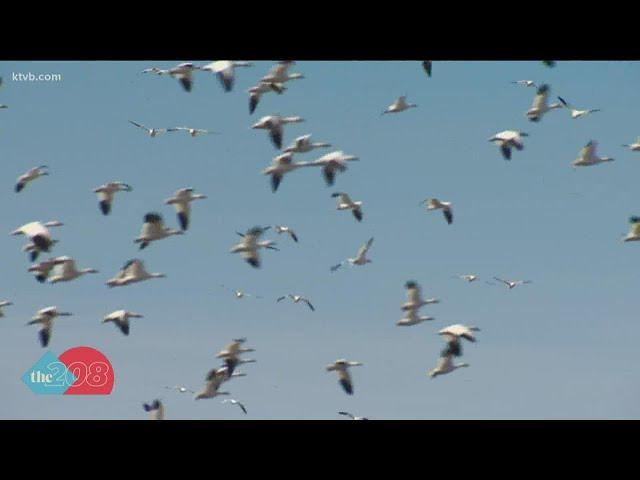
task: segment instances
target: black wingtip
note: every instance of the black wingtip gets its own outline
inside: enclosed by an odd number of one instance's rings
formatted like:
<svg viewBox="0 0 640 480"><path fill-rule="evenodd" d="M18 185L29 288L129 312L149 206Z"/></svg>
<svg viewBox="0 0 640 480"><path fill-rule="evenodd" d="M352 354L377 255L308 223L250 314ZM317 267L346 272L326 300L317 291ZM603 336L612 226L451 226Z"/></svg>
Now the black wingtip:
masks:
<svg viewBox="0 0 640 480"><path fill-rule="evenodd" d="M110 203L106 201L100 201L99 204L100 209L103 214L103 215L107 215L110 213L111 207Z"/></svg>

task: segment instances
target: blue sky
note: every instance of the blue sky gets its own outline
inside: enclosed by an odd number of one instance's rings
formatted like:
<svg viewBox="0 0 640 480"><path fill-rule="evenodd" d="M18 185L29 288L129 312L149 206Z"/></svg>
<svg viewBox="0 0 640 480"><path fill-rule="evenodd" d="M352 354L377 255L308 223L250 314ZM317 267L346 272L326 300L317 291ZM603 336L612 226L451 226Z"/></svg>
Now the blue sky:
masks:
<svg viewBox="0 0 640 480"><path fill-rule="evenodd" d="M238 69L234 92L224 93L214 76L198 73L192 93L185 93L174 79L139 74L146 66L170 67L184 60L160 62L2 62L0 97L0 147L4 174L0 194L2 214L0 297L14 302L0 321L0 419L145 419L140 403L161 397L171 419L337 419L339 409L377 419L484 419L637 418L640 414L640 365L637 361L637 341L640 331L636 308L639 245L620 243L630 214L640 214L634 180L640 170L640 155L620 147L638 137L640 65L636 62L560 62L551 70L536 62L434 62L433 78L427 78L418 62L298 62L293 69L306 77L290 83L284 95L265 94L254 115L249 116L246 90L267 72L272 62L255 62L254 68ZM19 379L45 352L37 342L36 328L24 325L37 310L51 304L75 315L57 320L49 350L57 354L80 344L97 348L110 358L116 373L115 391L108 397L36 396ZM262 116L275 113L303 116L307 122L285 127L284 144L306 133L360 158L328 188L317 169L306 169L287 175L275 195L261 172L277 153L264 132L249 128ZM8 233L28 221L56 219L66 224L52 231L59 242L53 254L73 256L81 267L95 267L101 272L66 284L39 285L26 270L30 263L20 250L23 240ZM249 417L219 398L198 402L162 387L180 384L199 390L219 348L238 336L246 336L258 362L240 369L248 374L223 386L248 407ZM162 203L176 190L190 185L209 199L193 203L192 224L187 235L157 242L140 254L134 244L145 213L159 210L171 227L177 224L173 209ZM237 241L235 231L274 223L292 226L301 238L299 244L270 232L282 250L263 254L263 269L255 270L227 251ZM425 373L435 366L443 343L436 331L455 322L481 327L476 345L465 345L464 358L472 367L431 380ZM580 108L602 108L602 112L573 121L566 110L552 111L537 125L524 118L535 91L508 83L519 78L550 83L552 90ZM439 297L443 303L423 309L437 320L410 328L396 327L406 279L418 280L426 296ZM127 259L141 257L149 270L169 277L115 290L104 286ZM529 132L525 148L506 163L487 138L507 128ZM131 183L134 192L118 194L111 216L101 216L92 189L112 179ZM128 123L129 119L154 127L189 126L212 129L221 133L194 139L182 133L152 139ZM343 357L366 364L352 370L356 395L346 396L324 365ZM575 170L569 165L589 139L599 140L599 154L616 158L613 163ZM131 335L125 338L111 325L99 324L104 315L122 307L146 315L132 322ZM328 267L349 256L372 235L371 265L330 273ZM345 191L364 204L364 221L359 225L348 212L336 212L333 191ZM455 222L449 227L439 213L428 213L417 203L431 196L454 202ZM15 195L14 180L32 166L47 164L52 173ZM35 83L11 81L11 72L61 73L61 83ZM510 291L483 283L493 275L534 280L533 284ZM420 107L394 116L379 113L405 92ZM274 299L289 292L309 296L317 310ZM266 297L237 300L221 284ZM469 285L451 276L477 273L483 280ZM297 158L311 161L325 152L316 150Z"/></svg>

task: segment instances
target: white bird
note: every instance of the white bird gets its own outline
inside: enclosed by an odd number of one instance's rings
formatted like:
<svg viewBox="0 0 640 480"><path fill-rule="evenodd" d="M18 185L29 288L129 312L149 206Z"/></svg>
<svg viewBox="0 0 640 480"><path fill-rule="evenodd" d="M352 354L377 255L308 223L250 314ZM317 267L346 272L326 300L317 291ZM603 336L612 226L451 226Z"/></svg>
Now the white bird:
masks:
<svg viewBox="0 0 640 480"><path fill-rule="evenodd" d="M282 61L272 67L268 74L262 77L261 81L264 82L278 83L282 84L291 80L302 79L304 78L304 75L300 73L288 73L289 68L296 62L290 61Z"/></svg>
<svg viewBox="0 0 640 480"><path fill-rule="evenodd" d="M360 362L354 361L348 361L344 359L339 359L334 362L326 367L326 371L336 371L338 375L340 385L348 395L353 395L353 384L351 376L348 369L351 367L364 365Z"/></svg>
<svg viewBox="0 0 640 480"><path fill-rule="evenodd" d="M453 356L448 355L446 356L440 357L436 367L428 372L428 375L433 378L439 375L450 373L459 368L469 367L469 364L465 363L461 363L453 364Z"/></svg>
<svg viewBox="0 0 640 480"><path fill-rule="evenodd" d="M384 111L383 110L382 115L390 113L399 113L409 109L417 107L416 104L409 103L406 101L407 95L402 95Z"/></svg>
<svg viewBox="0 0 640 480"><path fill-rule="evenodd" d="M189 127L175 127L167 129L168 132L183 131L188 132L189 135L194 138L201 135L213 134L217 134L218 132L208 130Z"/></svg>
<svg viewBox="0 0 640 480"><path fill-rule="evenodd" d="M242 61L221 60L212 62L202 67L199 67L200 70L212 72L216 74L225 92L230 92L233 88L235 77L235 67L250 67L254 65L250 62Z"/></svg>
<svg viewBox="0 0 640 480"><path fill-rule="evenodd" d="M253 129L261 129L268 130L272 142L277 149L282 149L283 131L283 126L290 123L300 123L305 121L302 117L296 116L283 117L279 115L269 115L262 118L251 127Z"/></svg>
<svg viewBox="0 0 640 480"><path fill-rule="evenodd" d="M99 207L104 216L110 213L116 192L123 191L129 192L133 190L131 186L123 182L117 181L113 182L109 182L94 189L93 192L97 194L99 202Z"/></svg>
<svg viewBox="0 0 640 480"><path fill-rule="evenodd" d="M222 402L223 404L228 403L235 405L236 405L241 408L245 415L248 413L245 406L240 402L234 399L224 399Z"/></svg>
<svg viewBox="0 0 640 480"><path fill-rule="evenodd" d="M136 313L124 310L118 310L111 313L104 317L101 323L107 323L111 322L115 324L120 331L126 336L128 336L130 331L130 327L129 318L143 318L143 315Z"/></svg>
<svg viewBox="0 0 640 480"><path fill-rule="evenodd" d="M206 195L194 193L194 188L190 187L181 189L175 192L173 196L166 200L165 199L165 204L174 205L181 228L184 232L188 229L190 221L190 203L195 200L207 199Z"/></svg>
<svg viewBox="0 0 640 480"><path fill-rule="evenodd" d="M23 235L29 238L31 245L27 245L23 250L31 252L31 261L35 261L38 255L41 251L45 252L49 252L51 248L57 241L53 240L49 228L52 227L63 226L62 222L56 220L44 223L37 222L31 222L20 227L12 232L11 235Z"/></svg>
<svg viewBox="0 0 640 480"><path fill-rule="evenodd" d="M311 162L311 166L318 166L322 167L322 171L325 181L328 186L333 186L335 179L336 172L343 172L347 170L347 162L352 161L359 161L359 157L352 155L347 155L342 151L334 151L323 156L316 160Z"/></svg>
<svg viewBox="0 0 640 480"><path fill-rule="evenodd" d="M640 241L640 217L636 216L632 216L629 220L631 226L629 231L622 241L628 242L633 241Z"/></svg>
<svg viewBox="0 0 640 480"><path fill-rule="evenodd" d="M28 271L35 274L35 277L38 282L43 283L45 282L54 268L59 262L58 257L54 257L49 259L33 265L29 267Z"/></svg>
<svg viewBox="0 0 640 480"><path fill-rule="evenodd" d="M336 210L351 210L354 216L358 222L362 221L363 216L362 207L361 209L363 203L361 201L353 202L347 193L341 192L337 192L332 194L332 198L338 198Z"/></svg>
<svg viewBox="0 0 640 480"><path fill-rule="evenodd" d="M172 387L168 386L163 387L166 389L174 390L180 393L190 393L194 394L196 393L195 391L190 389L183 386L174 386Z"/></svg>
<svg viewBox="0 0 640 480"><path fill-rule="evenodd" d="M288 294L287 296L282 296L277 299L276 302L279 302L283 300L288 296L292 301L297 304L297 303L302 302L307 304L311 311L315 311L315 308L307 298L297 295L292 294Z"/></svg>
<svg viewBox="0 0 640 480"><path fill-rule="evenodd" d="M281 226L277 225L273 227L278 234L286 233L290 235L293 240L297 243L298 242L298 238L296 234L290 227L286 226Z"/></svg>
<svg viewBox="0 0 640 480"><path fill-rule="evenodd" d="M242 237L242 241L232 247L229 253L241 253L242 257L254 268L260 268L261 263L258 251L260 247L273 250L279 250L273 246L276 243L272 241L264 241L260 242L259 240L262 235L269 227L265 228L259 227L253 227L243 234L236 232L238 235Z"/></svg>
<svg viewBox="0 0 640 480"><path fill-rule="evenodd" d="M156 137L167 132L169 130L166 128L149 128L143 125L133 121L129 120L129 124L130 123L139 128L143 130L151 137Z"/></svg>
<svg viewBox="0 0 640 480"><path fill-rule="evenodd" d="M146 214L144 217L144 223L139 236L133 241L140 244L140 250L146 248L151 242L163 239L175 235L184 235L183 231L172 229L165 226L161 215L157 213L152 212Z"/></svg>
<svg viewBox="0 0 640 480"><path fill-rule="evenodd" d="M343 411L339 411L338 414L349 417L353 420L369 420L369 419L365 417L355 416L348 412Z"/></svg>
<svg viewBox="0 0 640 480"><path fill-rule="evenodd" d="M558 98L564 107L568 109L571 113L571 118L576 119L585 116L589 114L601 111L601 109L597 109L581 110L575 109L572 105L567 102L561 97L558 96Z"/></svg>
<svg viewBox="0 0 640 480"><path fill-rule="evenodd" d="M463 274L465 275L460 275L456 277L466 281L469 283L471 283L475 281L479 278L478 275L472 274Z"/></svg>
<svg viewBox="0 0 640 480"><path fill-rule="evenodd" d="M640 151L640 137L638 137L633 144L625 144L621 146L626 147L628 148L632 151Z"/></svg>
<svg viewBox="0 0 640 480"><path fill-rule="evenodd" d="M171 77L179 81L185 91L191 92L193 84L193 72L196 68L193 63L182 63L172 68L167 71L167 72Z"/></svg>
<svg viewBox="0 0 640 480"><path fill-rule="evenodd" d="M169 71L165 69L161 69L157 67L151 67L143 70L141 73L145 74L149 73L157 75L163 75L168 74Z"/></svg>
<svg viewBox="0 0 640 480"><path fill-rule="evenodd" d="M533 283L532 281L528 280L519 280L513 281L501 279L497 277L494 277L494 279L504 284L510 289L512 289L518 286Z"/></svg>
<svg viewBox="0 0 640 480"><path fill-rule="evenodd" d="M438 210L442 210L445 218L448 224L452 224L453 218L452 204L449 202L440 201L439 199L435 198L423 200L422 204L426 203L428 211Z"/></svg>
<svg viewBox="0 0 640 480"><path fill-rule="evenodd" d="M554 103L550 105L548 103L548 96L551 88L546 84L543 84L539 86L531 108L527 111L526 115L530 121L535 122L540 121L545 113L551 110L564 107L561 103Z"/></svg>
<svg viewBox="0 0 640 480"><path fill-rule="evenodd" d="M426 321L431 321L436 319L431 316L418 316L418 309L409 309L405 314L405 316L395 323L399 326L411 326L419 324Z"/></svg>
<svg viewBox="0 0 640 480"><path fill-rule="evenodd" d="M4 317L3 307L10 306L14 305L13 304L12 302L8 301L0 301L0 318Z"/></svg>
<svg viewBox="0 0 640 480"><path fill-rule="evenodd" d="M498 145L505 160L510 160L511 158L512 148L516 148L519 152L523 150L524 146L522 137L528 136L528 133L510 130L500 132L489 138L489 142L493 142Z"/></svg>
<svg viewBox="0 0 640 480"><path fill-rule="evenodd" d="M17 193L21 192L28 183L40 177L49 175L48 168L45 164L42 166L32 168L18 178L15 187L16 194Z"/></svg>
<svg viewBox="0 0 640 480"><path fill-rule="evenodd" d="M355 258L347 258L346 262L351 265L364 265L368 263L372 263L372 261L367 258L367 253L371 246L373 242L374 238L372 236L365 244L361 246ZM333 272L342 266L345 262L342 262L330 268L330 270Z"/></svg>
<svg viewBox="0 0 640 480"><path fill-rule="evenodd" d="M283 84L279 83L265 82L259 82L258 85L254 86L247 90L247 93L249 93L249 110L250 114L253 114L263 94L271 92L275 92L278 94L282 94L286 89Z"/></svg>
<svg viewBox="0 0 640 480"><path fill-rule="evenodd" d="M246 348L241 345L246 344L246 338L237 338L227 345L220 351L216 354L216 358L224 359L225 366L228 370L227 375L229 376L233 375L236 367L241 364L250 363L256 363L256 359L244 359L240 358L240 355L256 351L252 348Z"/></svg>
<svg viewBox="0 0 640 480"><path fill-rule="evenodd" d="M461 324L455 324L444 328L439 331L438 334L444 337L447 342L447 346L441 356L462 356L462 346L460 340L462 338L475 344L476 340L473 332L480 331L480 329L474 326L469 327Z"/></svg>
<svg viewBox="0 0 640 480"><path fill-rule="evenodd" d="M285 174L298 169L299 168L312 166L311 162L294 162L292 153L284 153L274 158L271 165L262 171L262 174L271 176L271 186L272 192L276 192Z"/></svg>
<svg viewBox="0 0 640 480"><path fill-rule="evenodd" d="M516 81L512 81L511 83L526 87L537 87L537 86L535 82L531 80L520 80Z"/></svg>
<svg viewBox="0 0 640 480"><path fill-rule="evenodd" d="M131 284L156 278L165 278L167 275L160 273L151 273L147 272L142 261L138 259L132 259L125 264L115 277L107 281L106 284L110 287L125 286Z"/></svg>
<svg viewBox="0 0 640 480"><path fill-rule="evenodd" d="M572 162L572 167L591 166L596 165L602 163L615 161L610 157L598 157L596 154L597 142L594 140L590 140L581 150L578 158Z"/></svg>
<svg viewBox="0 0 640 480"><path fill-rule="evenodd" d="M41 326L38 333L40 342L43 347L47 347L49 343L52 334L53 322L56 317L65 316L70 316L73 314L66 312L59 312L55 306L40 309L27 325L41 324Z"/></svg>
<svg viewBox="0 0 640 480"><path fill-rule="evenodd" d="M220 386L224 381L224 377L226 373L221 371L221 369L211 369L207 374L205 378L205 385L203 389L195 395L194 400L204 399L208 399L213 398L219 395L230 395L230 392L223 392L219 391Z"/></svg>
<svg viewBox="0 0 640 480"><path fill-rule="evenodd" d="M422 307L422 306L440 303L440 300L434 298L428 299L423 299L421 293L421 289L417 282L410 280L405 283L405 288L407 292L407 300L401 307L401 311L416 311Z"/></svg>
<svg viewBox="0 0 640 480"><path fill-rule="evenodd" d="M55 283L71 281L89 273L99 273L98 270L91 268L87 268L80 270L78 270L74 259L69 257L56 257L54 274L49 278L49 282L53 284Z"/></svg>
<svg viewBox="0 0 640 480"><path fill-rule="evenodd" d="M165 420L165 409L163 404L158 398L152 402L143 404L143 408L145 412L150 412L150 416L151 420Z"/></svg>
<svg viewBox="0 0 640 480"><path fill-rule="evenodd" d="M285 152L296 153L306 153L318 148L326 148L331 147L331 144L324 142L311 142L311 134L307 134L296 138L291 145L284 150Z"/></svg>
<svg viewBox="0 0 640 480"><path fill-rule="evenodd" d="M237 299L241 299L247 297L254 297L254 295L245 292L240 290L228 289L228 290L232 291ZM256 299L261 299L264 297L260 296L255 296ZM225 285L221 285L221 287L226 289Z"/></svg>

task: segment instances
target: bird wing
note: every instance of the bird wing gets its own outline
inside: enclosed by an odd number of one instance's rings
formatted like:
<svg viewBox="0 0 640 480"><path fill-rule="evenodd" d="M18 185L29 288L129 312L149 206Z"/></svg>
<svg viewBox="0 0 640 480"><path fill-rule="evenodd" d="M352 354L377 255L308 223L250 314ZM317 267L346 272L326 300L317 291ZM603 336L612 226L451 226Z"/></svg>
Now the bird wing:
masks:
<svg viewBox="0 0 640 480"><path fill-rule="evenodd" d="M373 237L369 239L366 244L365 244L361 247L360 248L357 255L359 257L365 256L367 252L371 246L373 242L374 238Z"/></svg>
<svg viewBox="0 0 640 480"><path fill-rule="evenodd" d="M586 160L587 160L595 156L596 145L597 145L595 141L592 140L587 143L582 149L580 153L580 158Z"/></svg>
<svg viewBox="0 0 640 480"><path fill-rule="evenodd" d="M308 299L303 299L304 302L308 305L311 310L311 311L315 311L315 308L314 307Z"/></svg>
<svg viewBox="0 0 640 480"><path fill-rule="evenodd" d="M549 89L548 85L544 84L538 88L537 93L532 104L532 108L540 110L545 108L547 103Z"/></svg>

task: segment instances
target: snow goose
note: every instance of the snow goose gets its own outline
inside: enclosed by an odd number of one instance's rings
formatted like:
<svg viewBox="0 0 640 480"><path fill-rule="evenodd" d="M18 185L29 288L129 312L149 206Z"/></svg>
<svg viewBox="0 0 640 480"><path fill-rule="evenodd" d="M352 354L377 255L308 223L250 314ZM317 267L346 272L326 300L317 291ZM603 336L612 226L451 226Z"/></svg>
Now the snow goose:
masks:
<svg viewBox="0 0 640 480"><path fill-rule="evenodd" d="M339 359L334 362L326 367L326 371L336 371L338 375L340 385L348 395L353 395L353 384L351 376L348 369L355 366L360 366L364 365L360 362L354 361L348 361L344 359Z"/></svg>
<svg viewBox="0 0 640 480"><path fill-rule="evenodd" d="M161 69L157 67L151 67L143 70L141 73L146 74L164 75L169 73L169 71L165 69Z"/></svg>
<svg viewBox="0 0 640 480"><path fill-rule="evenodd" d="M640 137L638 137L633 144L625 144L621 146L626 147L628 148L632 151L640 151Z"/></svg>
<svg viewBox="0 0 640 480"><path fill-rule="evenodd" d="M32 325L37 324L41 325L40 329L38 333L40 342L43 347L47 347L49 343L52 334L53 322L56 317L65 316L71 316L71 313L58 311L57 307L53 306L39 310L27 325Z"/></svg>
<svg viewBox="0 0 640 480"><path fill-rule="evenodd" d="M564 107L561 103L554 103L550 105L548 103L548 96L551 88L546 83L539 86L531 108L527 111L526 115L529 120L533 122L537 122L540 121L545 113L551 110Z"/></svg>
<svg viewBox="0 0 640 480"><path fill-rule="evenodd" d="M239 338L234 340L215 355L218 358L223 359L226 370L226 376L229 377L235 376L235 368L239 365L249 363L256 363L256 359L242 359L239 355L256 351L252 348L245 348L241 346L246 342L246 338ZM238 374L238 376L244 376L244 374Z"/></svg>
<svg viewBox="0 0 640 480"><path fill-rule="evenodd" d="M278 94L282 94L286 89L283 84L279 83L265 82L259 82L258 85L254 86L247 90L247 93L249 93L249 110L250 114L253 114L258 105L263 94L271 92L275 92Z"/></svg>
<svg viewBox="0 0 640 480"><path fill-rule="evenodd" d="M495 142L500 148L500 150L505 160L510 160L511 156L512 148L516 148L518 151L522 151L524 147L522 138L529 135L526 133L512 130L508 130L497 133L489 139L489 142Z"/></svg>
<svg viewBox="0 0 640 480"><path fill-rule="evenodd" d="M505 280L494 276L494 280L498 281L506 285L508 288L510 290L518 286L523 285L534 283L532 281L528 280L515 280L517 281Z"/></svg>
<svg viewBox="0 0 640 480"><path fill-rule="evenodd" d="M208 130L189 127L175 127L167 129L168 132L183 131L187 132L192 138L202 135L217 134L217 132Z"/></svg>
<svg viewBox="0 0 640 480"><path fill-rule="evenodd" d="M167 72L171 77L179 81L185 91L191 92L193 84L193 79L192 77L194 69L196 68L193 63L182 63L172 68L167 71Z"/></svg>
<svg viewBox="0 0 640 480"><path fill-rule="evenodd" d="M587 115L591 113L600 112L602 109L597 109L581 110L575 109L572 105L567 102L561 97L558 96L558 98L564 107L569 110L573 119L576 119Z"/></svg>
<svg viewBox="0 0 640 480"><path fill-rule="evenodd" d="M184 235L183 231L172 229L164 226L164 223L161 215L157 213L152 212L146 214L144 217L144 223L140 235L133 241L140 244L140 250L146 248L151 242L163 239L175 235Z"/></svg>
<svg viewBox="0 0 640 480"><path fill-rule="evenodd" d="M448 224L452 224L453 218L452 204L449 202L440 201L439 199L435 198L423 200L422 204L426 203L428 211L441 210L443 211L443 214Z"/></svg>
<svg viewBox="0 0 640 480"><path fill-rule="evenodd" d="M630 225L630 229L626 236L622 240L626 242L635 241L640 241L640 217L636 216L632 216L629 220Z"/></svg>
<svg viewBox="0 0 640 480"><path fill-rule="evenodd" d="M222 372L218 369L211 369L207 374L205 378L205 385L203 389L194 396L195 401L196 400L213 398L219 395L230 395L230 392L223 392L219 391L219 389L224 380L223 380L226 373Z"/></svg>
<svg viewBox="0 0 640 480"><path fill-rule="evenodd" d="M169 130L165 128L150 128L136 122L129 120L129 124L130 123L139 128L143 130L147 133L147 135L153 138L165 133Z"/></svg>
<svg viewBox="0 0 640 480"><path fill-rule="evenodd" d="M309 308L311 311L315 311L315 308L307 298L298 295L290 294L286 295L288 296L283 296L279 297L276 301L278 303L288 297L289 298L296 304L300 302L306 303Z"/></svg>
<svg viewBox="0 0 640 480"><path fill-rule="evenodd" d="M362 208L362 201L353 202L347 193L341 192L337 192L330 195L334 198L337 198L337 210L351 210L354 216L358 222L362 221L363 217Z"/></svg>
<svg viewBox="0 0 640 480"><path fill-rule="evenodd" d="M253 297L257 299L261 299L264 297L260 296L255 296L253 295L240 290L230 289L224 286L226 285L221 285L221 287L226 289L232 291L237 299L241 299L247 297Z"/></svg>
<svg viewBox="0 0 640 480"><path fill-rule="evenodd" d="M594 140L590 140L581 150L578 158L572 162L572 167L593 166L602 163L615 161L610 157L598 157L596 154L597 142Z"/></svg>
<svg viewBox="0 0 640 480"><path fill-rule="evenodd" d="M534 81L530 80L516 80L518 81L513 81L510 83L526 87L537 87L536 83Z"/></svg>
<svg viewBox="0 0 640 480"><path fill-rule="evenodd" d="M307 134L296 138L291 145L284 150L285 152L296 153L306 153L318 148L327 148L331 147L331 144L324 142L311 142L311 134Z"/></svg>
<svg viewBox="0 0 640 480"><path fill-rule="evenodd" d="M261 81L264 82L278 83L282 84L287 82L291 80L302 79L304 78L304 75L300 73L288 73L289 68L296 62L293 61L282 61L272 67L268 74L262 77Z"/></svg>
<svg viewBox="0 0 640 480"><path fill-rule="evenodd" d="M236 405L243 411L245 415L248 414L246 407L240 402L234 399L225 399L221 402L224 404L229 403L233 405Z"/></svg>
<svg viewBox="0 0 640 480"><path fill-rule="evenodd" d="M174 390L180 393L189 393L193 394L197 393L195 391L183 386L172 386L174 387L168 386L163 387L166 389Z"/></svg>
<svg viewBox="0 0 640 480"><path fill-rule="evenodd" d="M371 246L373 242L374 238L372 236L365 244L361 246L355 258L349 258L345 261L351 266L358 265L364 265L368 263L372 263L372 261L367 258L367 253ZM340 263L335 265L330 268L331 272L334 272L340 268L345 262Z"/></svg>
<svg viewBox="0 0 640 480"><path fill-rule="evenodd" d="M296 234L290 227L286 226L281 226L277 225L273 227L278 234L286 233L289 234L292 239L297 243L298 242L298 238Z"/></svg>
<svg viewBox="0 0 640 480"><path fill-rule="evenodd" d="M4 307L8 306L12 306L13 304L12 302L8 301L4 300L6 301L0 301L0 318L4 317L5 316L3 310Z"/></svg>
<svg viewBox="0 0 640 480"><path fill-rule="evenodd" d="M124 310L118 310L111 313L104 317L101 323L107 323L111 322L115 324L118 329L126 336L128 336L130 331L130 327L129 318L143 318L143 315L136 313Z"/></svg>
<svg viewBox="0 0 640 480"><path fill-rule="evenodd" d="M421 293L421 289L417 282L410 280L405 283L405 287L407 294L407 300L401 307L401 311L416 311L422 307L422 306L440 303L440 300L434 298L428 299L423 299Z"/></svg>
<svg viewBox="0 0 640 480"><path fill-rule="evenodd" d="M347 170L347 162L352 161L359 161L358 156L347 155L342 151L334 151L323 156L316 160L311 162L311 166L318 166L322 167L322 172L327 186L331 186L334 184L335 178L337 172L343 172Z"/></svg>
<svg viewBox="0 0 640 480"><path fill-rule="evenodd" d="M384 111L383 110L382 115L390 113L399 113L407 110L411 108L415 108L418 106L415 104L411 104L406 101L407 95L402 95Z"/></svg>
<svg viewBox="0 0 640 480"><path fill-rule="evenodd" d="M49 229L51 227L63 226L63 223L56 220L44 223L37 222L31 222L20 227L11 233L13 235L23 235L29 238L30 241L33 246L32 248L24 248L24 250L31 251L31 260L35 261L40 251L49 252L51 248L56 242L52 238Z"/></svg>
<svg viewBox="0 0 640 480"><path fill-rule="evenodd" d="M479 278L478 275L472 274L463 274L465 275L460 275L455 278L457 278L461 279L469 283L471 283L475 281Z"/></svg>
<svg viewBox="0 0 640 480"><path fill-rule="evenodd" d="M432 61L422 61L422 65L423 69L426 73L428 77L431 77L432 75Z"/></svg>
<svg viewBox="0 0 640 480"><path fill-rule="evenodd" d="M225 92L230 92L233 88L235 77L235 67L251 67L254 65L250 62L240 61L220 60L222 61L215 61L199 68L199 70L212 72L216 74Z"/></svg>
<svg viewBox="0 0 640 480"><path fill-rule="evenodd" d="M21 192L28 183L40 177L49 175L48 168L45 164L42 166L32 168L18 178L15 187L15 192L17 193Z"/></svg>
<svg viewBox="0 0 640 480"><path fill-rule="evenodd" d="M419 316L417 309L412 309L407 311L404 317L396 322L396 325L401 326L411 326L419 324L423 322L435 320L435 318L431 316Z"/></svg>
<svg viewBox="0 0 640 480"><path fill-rule="evenodd" d="M99 273L98 270L91 268L87 268L80 270L78 270L74 259L69 257L56 257L55 262L56 268L58 272L50 277L48 281L52 284L62 282L68 282L90 273Z"/></svg>
<svg viewBox="0 0 640 480"><path fill-rule="evenodd" d="M273 159L272 164L261 172L264 175L270 175L271 179L271 188L274 193L278 190L280 184L285 174L298 169L299 168L312 166L310 162L294 162L292 153L284 153L279 155Z"/></svg>
<svg viewBox="0 0 640 480"><path fill-rule="evenodd" d="M440 357L436 367L428 372L428 374L431 378L435 378L436 376L445 374L450 373L459 368L469 367L469 364L465 363L461 363L453 364L453 355L446 355L441 357Z"/></svg>
<svg viewBox="0 0 640 480"><path fill-rule="evenodd" d="M190 203L195 200L207 199L206 195L194 193L194 188L190 187L181 189L175 192L174 196L166 200L164 204L173 205L177 213L178 220L182 230L185 231L188 229L190 221Z"/></svg>
<svg viewBox="0 0 640 480"><path fill-rule="evenodd" d="M58 257L54 257L49 259L33 265L29 267L28 271L35 274L35 277L38 282L43 283L45 282L56 265L60 264Z"/></svg>
<svg viewBox="0 0 640 480"><path fill-rule="evenodd" d="M253 129L261 129L268 130L272 142L277 149L282 149L283 131L283 126L290 123L299 123L304 122L304 118L297 116L293 116L283 117L279 115L269 115L262 118L251 127Z"/></svg>
<svg viewBox="0 0 640 480"><path fill-rule="evenodd" d="M443 352L443 356L462 356L462 346L460 340L462 338L470 342L475 343L476 340L473 332L480 331L480 329L476 327L468 327L464 325L456 324L444 328L439 331L438 334L444 337L447 343L447 346Z"/></svg>
<svg viewBox="0 0 640 480"><path fill-rule="evenodd" d="M165 409L163 404L158 398L152 402L143 404L143 408L145 412L149 412L151 420L165 420Z"/></svg>
<svg viewBox="0 0 640 480"><path fill-rule="evenodd" d="M232 247L229 253L241 253L242 257L254 268L260 268L261 263L258 251L260 247L273 250L279 250L273 246L276 243L272 241L266 241L260 242L259 239L268 228L257 227L253 227L244 234L238 233L242 237L242 241Z"/></svg>
<svg viewBox="0 0 640 480"><path fill-rule="evenodd" d="M114 182L109 182L94 189L93 192L97 194L99 202L99 207L103 215L108 215L111 211L114 198L116 192L123 191L129 192L133 190L131 186L123 182L116 181Z"/></svg>
<svg viewBox="0 0 640 480"><path fill-rule="evenodd" d="M151 273L147 272L142 261L138 259L132 259L125 264L115 277L107 281L106 284L111 287L123 286L156 278L165 278L167 275L160 273Z"/></svg>

